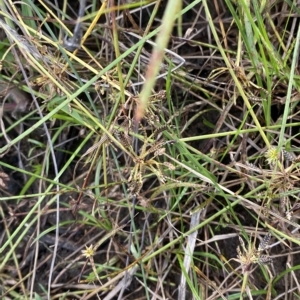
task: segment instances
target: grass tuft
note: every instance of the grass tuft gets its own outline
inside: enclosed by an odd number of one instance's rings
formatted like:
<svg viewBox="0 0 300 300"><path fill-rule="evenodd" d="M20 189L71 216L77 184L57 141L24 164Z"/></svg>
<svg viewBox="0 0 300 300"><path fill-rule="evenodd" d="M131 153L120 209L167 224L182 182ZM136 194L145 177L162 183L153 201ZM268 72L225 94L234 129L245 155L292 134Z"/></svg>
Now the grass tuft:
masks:
<svg viewBox="0 0 300 300"><path fill-rule="evenodd" d="M299 96L300 86L298 64L299 44L298 7L291 1L252 1L208 0L168 1L24 0L20 2L0 0L0 258L0 299L171 299L276 299L297 297L300 293L298 248L299 188Z"/></svg>

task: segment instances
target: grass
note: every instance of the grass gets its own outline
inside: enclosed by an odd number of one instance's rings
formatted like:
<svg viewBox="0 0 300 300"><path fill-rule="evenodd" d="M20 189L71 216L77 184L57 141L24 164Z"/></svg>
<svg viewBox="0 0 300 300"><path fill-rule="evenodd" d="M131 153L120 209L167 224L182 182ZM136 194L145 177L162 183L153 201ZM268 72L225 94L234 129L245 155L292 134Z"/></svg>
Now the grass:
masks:
<svg viewBox="0 0 300 300"><path fill-rule="evenodd" d="M294 299L300 296L298 249L299 245L297 217L299 210L299 150L298 127L299 77L298 72L299 34L296 17L299 11L295 3L287 0L274 3L263 1L126 1L117 4L112 1L88 1L84 16L76 21L80 2L61 1L57 2L24 0L20 3L2 0L0 25L5 35L0 45L1 61L0 89L2 93L0 147L0 216L0 292L3 299L210 299L284 299ZM80 47L71 52L64 46L66 36L70 37L77 22L82 22L82 33L79 37Z"/></svg>

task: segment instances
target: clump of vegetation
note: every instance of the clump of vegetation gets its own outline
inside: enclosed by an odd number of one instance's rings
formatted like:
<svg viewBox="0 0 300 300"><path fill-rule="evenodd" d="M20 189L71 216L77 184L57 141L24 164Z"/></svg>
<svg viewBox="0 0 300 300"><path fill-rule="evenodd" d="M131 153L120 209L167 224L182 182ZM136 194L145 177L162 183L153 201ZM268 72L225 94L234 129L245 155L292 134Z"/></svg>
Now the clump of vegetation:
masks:
<svg viewBox="0 0 300 300"><path fill-rule="evenodd" d="M191 299L275 299L299 297L298 218L299 210L299 124L298 120L299 88L298 60L300 31L297 25L299 10L296 4L286 0L273 2L217 0L125 1L66 0L13 2L5 0L0 2L0 95L1 99L0 114L0 291L1 299Z"/></svg>

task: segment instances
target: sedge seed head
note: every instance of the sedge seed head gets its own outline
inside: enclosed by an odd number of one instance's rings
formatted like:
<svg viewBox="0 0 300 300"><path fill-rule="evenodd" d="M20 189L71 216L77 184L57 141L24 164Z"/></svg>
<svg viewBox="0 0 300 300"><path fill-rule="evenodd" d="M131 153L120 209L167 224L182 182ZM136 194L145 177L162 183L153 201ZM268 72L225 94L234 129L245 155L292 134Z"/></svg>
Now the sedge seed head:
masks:
<svg viewBox="0 0 300 300"><path fill-rule="evenodd" d="M265 154L266 160L267 158L267 162L269 165L273 165L277 163L280 157L280 152L276 149L278 148L272 147L270 149L269 148Z"/></svg>
<svg viewBox="0 0 300 300"><path fill-rule="evenodd" d="M95 252L93 248L93 245L88 246L90 247L86 246L85 245L86 249L84 250L82 250L82 254L87 258L89 258L93 256Z"/></svg>

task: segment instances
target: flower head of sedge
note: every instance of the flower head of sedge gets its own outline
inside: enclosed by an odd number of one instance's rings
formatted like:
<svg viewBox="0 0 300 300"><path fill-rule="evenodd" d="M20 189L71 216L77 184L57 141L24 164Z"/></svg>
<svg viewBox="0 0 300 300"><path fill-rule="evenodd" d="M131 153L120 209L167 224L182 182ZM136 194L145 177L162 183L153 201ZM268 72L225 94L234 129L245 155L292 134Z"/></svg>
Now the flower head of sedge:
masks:
<svg viewBox="0 0 300 300"><path fill-rule="evenodd" d="M265 154L265 156L267 159L267 163L270 165L275 165L278 161L280 157L280 152L277 148L273 147L272 147L270 148L269 148Z"/></svg>

